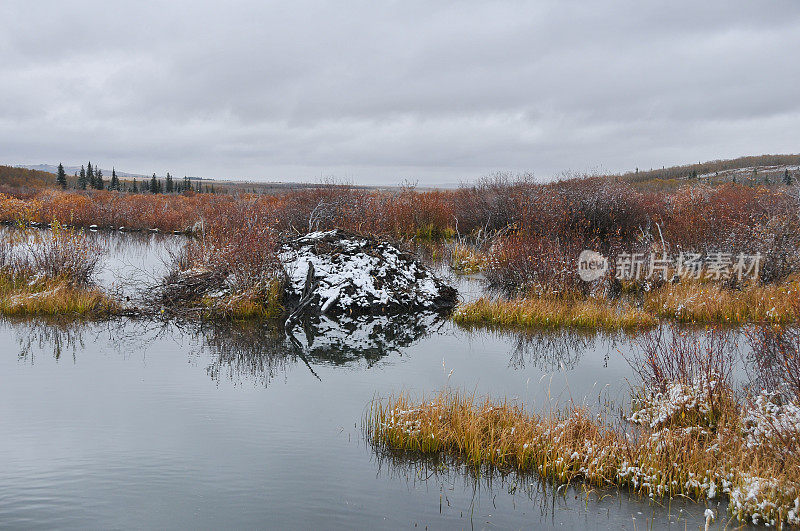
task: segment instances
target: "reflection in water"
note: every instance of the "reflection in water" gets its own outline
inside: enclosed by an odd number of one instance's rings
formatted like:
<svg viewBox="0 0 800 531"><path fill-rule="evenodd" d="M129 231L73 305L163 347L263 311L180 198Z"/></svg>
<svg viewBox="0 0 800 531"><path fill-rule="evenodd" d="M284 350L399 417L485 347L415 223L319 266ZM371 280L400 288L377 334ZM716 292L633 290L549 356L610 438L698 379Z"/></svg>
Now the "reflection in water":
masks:
<svg viewBox="0 0 800 531"><path fill-rule="evenodd" d="M120 318L100 321L96 321L67 318L23 316L25 317L0 317L0 323L7 326L11 329L19 347L18 358L33 362L37 354L52 355L53 359L60 360L65 353L71 353L73 361L77 361L77 353L86 349L87 344L102 342L106 349L121 353L125 356L137 351L145 351L150 344L166 336L171 336L181 329L175 327L173 323L162 320Z"/></svg>
<svg viewBox="0 0 800 531"><path fill-rule="evenodd" d="M751 351L747 355L748 366L752 369L750 388L754 395L763 390L770 390L782 393L788 398L800 399L800 328L775 326L749 328L745 332Z"/></svg>
<svg viewBox="0 0 800 531"><path fill-rule="evenodd" d="M739 330L726 327L688 327L676 325L665 325L641 333L635 339L636 348L629 350L624 356L639 382L650 390L664 392L669 385L679 382L687 384L712 381L716 380L726 382L732 388L736 389L742 370L739 340L741 335Z"/></svg>
<svg viewBox="0 0 800 531"><path fill-rule="evenodd" d="M414 314L402 314L390 316L343 316L333 319L323 316L310 319L293 329L290 336L292 343L311 360L320 363L342 365L362 359L371 365L391 353L399 352L432 333L440 325L445 322L440 314L429 312L422 312Z"/></svg>
<svg viewBox="0 0 800 531"><path fill-rule="evenodd" d="M410 490L438 486L440 497L439 513L464 519L464 527L505 527L501 517L517 511L523 511L528 527L538 519L538 524L550 526L585 526L589 518L596 524L612 529L628 528L641 529L675 525L680 528L689 527L702 519L706 506L686 499L675 499L663 504L612 488L604 489L579 484L557 485L536 474L526 474L485 467L477 469L446 456L426 457L388 450L380 450L374 454L378 477L383 476L392 481L404 481ZM716 510L724 515L724 504Z"/></svg>
<svg viewBox="0 0 800 531"><path fill-rule="evenodd" d="M210 323L201 327L203 348L212 355L212 360L207 369L208 374L218 383L223 376L235 383L241 383L246 380L252 380L265 386L279 373L285 372L288 366L296 361L297 356L294 348L278 326L266 326L258 322L243 322L241 323Z"/></svg>
<svg viewBox="0 0 800 531"><path fill-rule="evenodd" d="M33 364L35 360L35 353L42 351L46 352L51 351L54 358L58 360L67 352L72 352L73 362L79 349L84 349L84 333L86 329L86 324L80 321L69 319L4 319L14 328L19 350L18 356L20 360L25 360Z"/></svg>
<svg viewBox="0 0 800 531"><path fill-rule="evenodd" d="M345 365L364 360L369 367L391 353L398 353L430 334L442 321L439 315L432 313L394 316L390 319L382 316L341 317L335 320L323 316L313 321L308 320L293 330L291 335L287 336L282 328L273 323L267 324L256 322L232 323L224 322L206 323L198 326L203 348L213 356L207 372L217 382L224 376L237 383L250 379L266 386L277 375L299 360L305 363L311 372L316 376L313 366L318 364Z"/></svg>
<svg viewBox="0 0 800 531"><path fill-rule="evenodd" d="M289 337L277 323L256 321L242 322L184 322L153 319L121 319L102 322L32 318L16 319L10 324L20 348L19 358L33 361L35 352L50 352L58 360L67 352L75 353L84 349L86 336L92 342L100 340L101 333L109 347L127 354L145 350L149 344L166 336L179 342L188 337L198 338L199 351L210 354L212 360L206 371L217 382L223 376L235 382L251 379L266 385L279 373L298 361L303 361L316 376L313 365L346 365L364 360L369 367L391 353L398 353L433 332L443 321L436 313L392 317L343 317L335 321L326 317L298 326Z"/></svg>
<svg viewBox="0 0 800 531"><path fill-rule="evenodd" d="M596 350L604 345L606 349L605 359L615 344L617 336L598 332L590 332L565 329L558 330L545 330L522 332L509 332L495 331L496 335L513 339L513 347L511 353L510 366L516 369L521 369L527 366L532 366L544 372L550 372L566 369L570 370L576 367L586 352Z"/></svg>

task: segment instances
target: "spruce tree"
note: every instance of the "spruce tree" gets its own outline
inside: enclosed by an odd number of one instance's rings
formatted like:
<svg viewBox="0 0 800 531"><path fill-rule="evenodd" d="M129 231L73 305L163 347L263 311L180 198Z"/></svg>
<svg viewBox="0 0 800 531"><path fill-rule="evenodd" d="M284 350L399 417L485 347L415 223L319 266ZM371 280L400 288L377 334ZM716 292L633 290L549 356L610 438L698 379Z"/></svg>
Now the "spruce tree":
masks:
<svg viewBox="0 0 800 531"><path fill-rule="evenodd" d="M792 176L787 168L786 170L785 168L784 176L783 181L784 179L784 184L789 185L793 184L793 180Z"/></svg>
<svg viewBox="0 0 800 531"><path fill-rule="evenodd" d="M57 173L57 183L62 189L66 189L67 185L67 180L65 171L62 163L59 163Z"/></svg>
<svg viewBox="0 0 800 531"><path fill-rule="evenodd" d="M104 189L105 185L103 178L102 170L98 167L96 171L95 184L95 188L99 190L100 190Z"/></svg>
<svg viewBox="0 0 800 531"><path fill-rule="evenodd" d="M167 193L171 193L175 190L174 189L173 179L169 172L167 172L166 177L166 183L165 187Z"/></svg>
<svg viewBox="0 0 800 531"><path fill-rule="evenodd" d="M138 193L138 187L137 182L135 176L132 183L132 192L134 193Z"/></svg>
<svg viewBox="0 0 800 531"><path fill-rule="evenodd" d="M78 181L78 188L85 190L87 187L87 182L86 171L83 165L81 166L80 175Z"/></svg>
<svg viewBox="0 0 800 531"><path fill-rule="evenodd" d="M154 172L150 181L150 185L149 188L151 193L158 193L158 188L159 184L155 173Z"/></svg>
<svg viewBox="0 0 800 531"><path fill-rule="evenodd" d="M94 170L92 165L90 161L89 161L87 166L86 175L88 183L88 184L91 188L95 188L96 187Z"/></svg>
<svg viewBox="0 0 800 531"><path fill-rule="evenodd" d="M115 169L116 168L112 167L112 175L110 184L109 189L119 191L120 189L120 182L116 174Z"/></svg>

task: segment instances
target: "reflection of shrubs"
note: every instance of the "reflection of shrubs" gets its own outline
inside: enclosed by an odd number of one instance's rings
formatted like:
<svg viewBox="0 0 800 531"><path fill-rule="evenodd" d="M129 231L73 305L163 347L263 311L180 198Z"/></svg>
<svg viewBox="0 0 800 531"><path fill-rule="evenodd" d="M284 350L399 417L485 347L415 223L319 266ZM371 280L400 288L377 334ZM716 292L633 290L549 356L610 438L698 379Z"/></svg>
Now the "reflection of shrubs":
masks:
<svg viewBox="0 0 800 531"><path fill-rule="evenodd" d="M729 382L736 350L732 334L728 331L712 328L703 333L697 333L676 327L668 328L660 327L641 336L640 340L641 352L636 354L628 361L647 388L663 392L668 392L668 385L677 382L689 385L697 384L703 386L713 381L720 382L718 386L708 385L705 389L712 394ZM707 401L712 404L718 401L710 394Z"/></svg>
<svg viewBox="0 0 800 531"><path fill-rule="evenodd" d="M767 326L744 330L751 348L751 360L757 369L756 382L758 388L754 390L757 394L761 389L768 389L782 392L786 398L800 403L800 329L794 327L772 326Z"/></svg>
<svg viewBox="0 0 800 531"><path fill-rule="evenodd" d="M280 372L284 372L294 359L291 348L282 330L266 327L261 323L254 322L250 323L245 322L233 325L222 323L211 323L199 330L204 346L213 356L207 372L216 381L220 381L224 375L236 383L246 380L253 380L265 386Z"/></svg>

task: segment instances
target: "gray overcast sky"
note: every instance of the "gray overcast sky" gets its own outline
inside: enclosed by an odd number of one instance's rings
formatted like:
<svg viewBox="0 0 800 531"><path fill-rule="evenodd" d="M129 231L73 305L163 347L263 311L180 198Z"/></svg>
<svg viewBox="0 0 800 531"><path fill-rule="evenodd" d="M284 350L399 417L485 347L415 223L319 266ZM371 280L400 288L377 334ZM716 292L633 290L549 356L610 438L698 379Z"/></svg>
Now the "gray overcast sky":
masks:
<svg viewBox="0 0 800 531"><path fill-rule="evenodd" d="M0 4L0 163L22 164L95 162L133 172L267 180L313 180L330 175L360 183L398 183L407 179L432 184L468 180L496 170L533 171L541 179L563 171L626 170L750 154L800 152L800 1L583 2L285 2L98 2L3 0Z"/></svg>

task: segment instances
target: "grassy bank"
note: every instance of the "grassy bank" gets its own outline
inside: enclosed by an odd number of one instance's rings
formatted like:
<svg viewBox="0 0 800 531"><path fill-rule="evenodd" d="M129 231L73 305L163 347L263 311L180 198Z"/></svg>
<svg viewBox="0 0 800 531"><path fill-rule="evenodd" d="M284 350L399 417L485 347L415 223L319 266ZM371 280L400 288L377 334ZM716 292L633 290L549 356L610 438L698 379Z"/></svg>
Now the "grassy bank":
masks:
<svg viewBox="0 0 800 531"><path fill-rule="evenodd" d="M643 301L643 310L662 318L674 319L684 323L724 323L739 324L755 322L766 322L781 323L796 322L800 317L800 284L795 280L782 284L752 285L740 290L727 289L719 284L709 283L684 283L667 285L645 294Z"/></svg>
<svg viewBox="0 0 800 531"><path fill-rule="evenodd" d="M740 290L727 289L719 284L692 282L666 285L634 296L626 296L617 300L602 298L585 298L578 295L559 296L555 295L533 296L508 300L484 298L459 306L453 314L453 319L456 323L467 326L551 328L570 327L610 330L644 328L652 326L663 320L697 324L742 324L758 322L791 323L800 320L800 283L792 281L778 285L752 285Z"/></svg>
<svg viewBox="0 0 800 531"><path fill-rule="evenodd" d="M240 293L228 294L219 297L205 296L201 298L200 303L206 310L207 316L214 318L221 318L235 320L260 319L276 319L285 315L285 309L282 304L283 287L280 282L274 281L269 283L266 289L253 290Z"/></svg>
<svg viewBox="0 0 800 531"><path fill-rule="evenodd" d="M62 315L93 316L108 315L118 313L121 308L119 304L100 290L94 287L75 287L63 280L50 280L21 282L6 275L0 274L0 313L4 315Z"/></svg>
<svg viewBox="0 0 800 531"><path fill-rule="evenodd" d="M453 319L456 323L467 326L551 328L568 327L610 330L643 328L656 325L658 320L654 315L629 306L598 299L567 299L553 296L524 298L509 300L482 298L458 307L453 314Z"/></svg>
<svg viewBox="0 0 800 531"><path fill-rule="evenodd" d="M675 384L662 395L652 395L631 418L636 429L628 431L613 427L609 422L585 409L573 407L546 415L531 414L521 404L483 399L449 390L415 402L405 395L371 403L364 426L372 443L378 448L427 455L448 455L477 468L484 467L538 474L557 484L580 480L590 485L625 487L648 497L685 496L698 501L727 495L731 513L741 520L778 525L800 525L800 459L796 445L786 448L783 440L787 435L754 430L747 425L757 414L741 409L727 390L713 402L706 400L703 387ZM800 422L800 408L793 413Z"/></svg>

